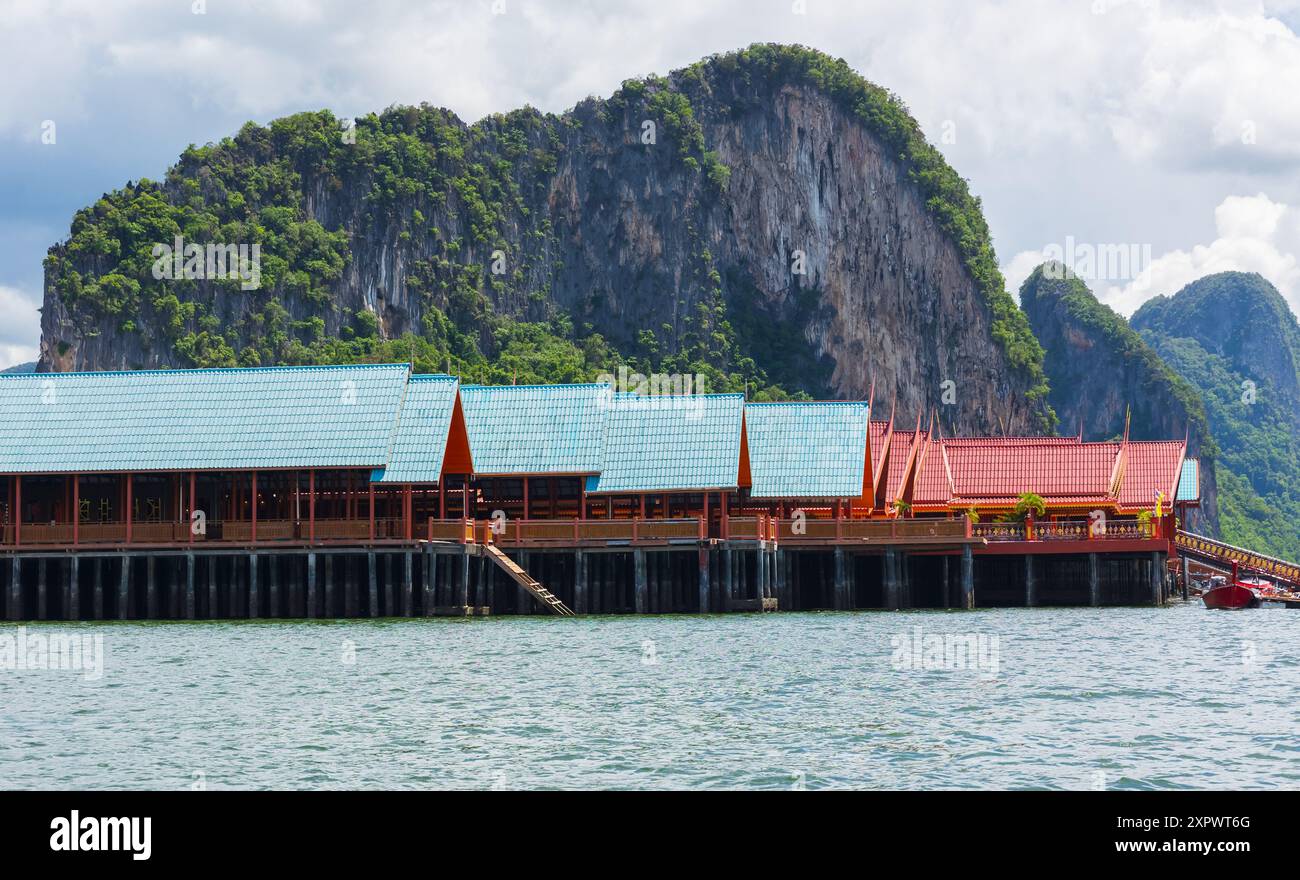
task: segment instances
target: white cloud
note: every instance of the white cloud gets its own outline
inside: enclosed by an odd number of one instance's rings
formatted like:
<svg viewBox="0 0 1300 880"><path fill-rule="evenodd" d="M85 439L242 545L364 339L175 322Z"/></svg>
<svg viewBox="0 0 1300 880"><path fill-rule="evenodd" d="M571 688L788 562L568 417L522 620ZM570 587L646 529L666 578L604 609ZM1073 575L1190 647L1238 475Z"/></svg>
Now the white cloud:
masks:
<svg viewBox="0 0 1300 880"><path fill-rule="evenodd" d="M39 337L39 319L38 304L35 299L14 288L0 285L0 369L37 359Z"/></svg>
<svg viewBox="0 0 1300 880"><path fill-rule="evenodd" d="M1296 313L1300 311L1300 209L1259 194L1252 196L1228 196L1214 210L1215 237L1211 242L1134 259L1126 275L1105 272L1104 261L1095 257L1115 249L1128 249L1131 255L1141 254L1149 245L1110 243L1055 243L1042 250L1020 251L1002 267L1008 289L1014 293L1032 270L1046 259L1060 256L1062 249L1067 253L1066 264L1072 266L1100 299L1124 315L1130 315L1152 296L1174 294L1187 284L1205 275L1226 271L1257 272L1276 287Z"/></svg>
<svg viewBox="0 0 1300 880"><path fill-rule="evenodd" d="M1252 196L1230 196L1215 209L1216 238L1207 244L1198 244L1187 250L1174 250L1154 258L1147 272L1149 279L1108 288L1102 298L1119 312L1129 315L1153 295L1174 293L1190 282L1209 274L1225 271L1257 272L1276 287L1294 311L1300 312L1300 265L1297 260L1300 249L1300 209L1271 200L1266 194Z"/></svg>

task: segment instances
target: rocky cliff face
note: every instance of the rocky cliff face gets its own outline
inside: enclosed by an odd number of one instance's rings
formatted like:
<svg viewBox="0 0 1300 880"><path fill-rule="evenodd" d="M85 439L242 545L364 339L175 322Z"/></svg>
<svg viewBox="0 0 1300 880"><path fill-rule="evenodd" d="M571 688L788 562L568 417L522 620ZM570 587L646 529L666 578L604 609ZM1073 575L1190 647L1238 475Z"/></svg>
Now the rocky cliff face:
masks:
<svg viewBox="0 0 1300 880"><path fill-rule="evenodd" d="M1257 273L1225 272L1199 279L1173 295L1152 298L1132 317L1132 324L1172 368L1197 389L1205 401L1209 423L1221 450L1218 462L1222 532L1228 541L1292 559L1300 559L1300 416L1300 325L1279 292Z"/></svg>
<svg viewBox="0 0 1300 880"><path fill-rule="evenodd" d="M610 358L646 368L708 372L714 384L850 398L897 393L900 414L938 408L946 431L1034 431L1050 425L1037 342L1003 290L978 204L893 97L859 79L842 63L796 47L756 46L659 78L629 81L610 99L589 99L560 117L523 109L469 126L435 108L397 108L357 121L352 139L329 114L308 114L245 130L227 142L188 150L161 185L142 180L78 214L69 241L52 249L47 263L41 370L65 370L281 362L384 356L384 341L404 338L435 366L495 378L514 352L561 349L579 364L568 372L533 370L544 378L574 378L611 369ZM179 234L196 241L248 241L262 244L262 287L244 292L231 280L152 278L152 246Z"/></svg>
<svg viewBox="0 0 1300 880"><path fill-rule="evenodd" d="M1217 452L1200 394L1166 364L1122 317L1098 301L1085 284L1058 263L1037 267L1020 289L1021 306L1046 352L1045 367L1051 387L1049 399L1067 433L1081 429L1086 440L1104 440L1122 435L1127 414L1131 412L1131 439L1173 439L1188 435L1189 455L1202 458L1202 507L1189 524L1203 533L1218 534L1218 491L1214 465Z"/></svg>

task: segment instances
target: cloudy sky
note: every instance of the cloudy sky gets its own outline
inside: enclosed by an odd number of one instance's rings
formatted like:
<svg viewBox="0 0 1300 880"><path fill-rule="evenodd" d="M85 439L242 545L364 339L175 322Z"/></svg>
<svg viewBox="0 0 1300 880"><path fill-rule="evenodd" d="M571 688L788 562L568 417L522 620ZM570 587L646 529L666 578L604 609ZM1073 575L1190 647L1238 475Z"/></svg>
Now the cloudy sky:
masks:
<svg viewBox="0 0 1300 880"><path fill-rule="evenodd" d="M1127 315L1147 298L1224 268L1259 271L1300 307L1300 0L924 0L877 2L842 0L466 0L357 3L353 0L0 0L0 367L35 357L44 250L66 236L73 211L128 180L161 176L187 144L217 140L250 119L263 122L297 110L327 108L345 116L421 100L448 107L468 121L525 103L559 113L587 95L607 95L627 76L666 72L707 55L761 41L799 42L844 58L865 76L897 93L982 200L1012 290L1045 253L1069 257L1105 300Z"/></svg>

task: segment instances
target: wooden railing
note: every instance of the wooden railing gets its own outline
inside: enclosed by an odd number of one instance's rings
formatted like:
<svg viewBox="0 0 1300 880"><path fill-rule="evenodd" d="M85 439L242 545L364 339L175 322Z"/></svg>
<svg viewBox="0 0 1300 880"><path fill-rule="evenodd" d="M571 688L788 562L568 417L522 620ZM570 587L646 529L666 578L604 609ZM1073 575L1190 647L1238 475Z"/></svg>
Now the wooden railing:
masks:
<svg viewBox="0 0 1300 880"><path fill-rule="evenodd" d="M629 543L680 540L704 540L703 522L701 518L665 519L630 519L508 520L502 525L499 533L491 532L493 542L505 546L625 542Z"/></svg>
<svg viewBox="0 0 1300 880"><path fill-rule="evenodd" d="M1300 565L1202 536L1180 530L1176 533L1175 542L1188 556L1216 562L1225 567L1235 563L1241 568L1293 585L1300 585Z"/></svg>
<svg viewBox="0 0 1300 880"><path fill-rule="evenodd" d="M956 520L895 519L887 520L819 519L784 519L775 521L780 542L801 543L824 543L830 541L927 541L966 538L972 536L965 518Z"/></svg>
<svg viewBox="0 0 1300 880"><path fill-rule="evenodd" d="M1159 529L1153 522L1113 519L1095 523L1089 520L1073 519L1069 520L1023 522L990 522L973 524L972 534L992 542L1019 541L1077 541L1100 540L1146 540L1159 536Z"/></svg>

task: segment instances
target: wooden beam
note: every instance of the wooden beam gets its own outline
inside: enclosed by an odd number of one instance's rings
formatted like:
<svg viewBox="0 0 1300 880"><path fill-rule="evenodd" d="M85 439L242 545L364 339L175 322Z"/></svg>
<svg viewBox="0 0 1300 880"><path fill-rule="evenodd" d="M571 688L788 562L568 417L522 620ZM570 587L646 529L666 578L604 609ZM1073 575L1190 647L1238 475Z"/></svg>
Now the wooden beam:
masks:
<svg viewBox="0 0 1300 880"><path fill-rule="evenodd" d="M79 483L79 475L73 474L71 478L72 482L72 493L73 497L72 506L72 525L73 545L76 546L79 542L79 514L80 506Z"/></svg>
<svg viewBox="0 0 1300 880"><path fill-rule="evenodd" d="M309 469L309 531L308 533L309 541L314 543L315 533L315 506L316 502L315 469Z"/></svg>
<svg viewBox="0 0 1300 880"><path fill-rule="evenodd" d="M250 538L254 544L257 540L257 496L258 492L257 471L253 470L251 477L251 525Z"/></svg>

